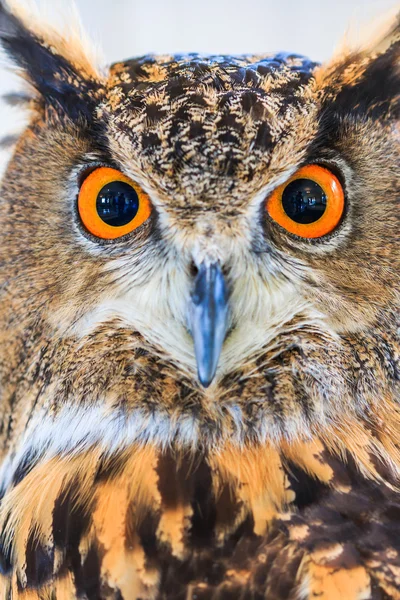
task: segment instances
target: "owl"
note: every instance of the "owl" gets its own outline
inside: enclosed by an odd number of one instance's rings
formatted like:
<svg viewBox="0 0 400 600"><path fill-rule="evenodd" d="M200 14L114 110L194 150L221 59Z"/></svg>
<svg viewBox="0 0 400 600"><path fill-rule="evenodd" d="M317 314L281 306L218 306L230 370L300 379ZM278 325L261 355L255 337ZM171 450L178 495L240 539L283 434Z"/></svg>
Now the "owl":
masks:
<svg viewBox="0 0 400 600"><path fill-rule="evenodd" d="M8 97L25 107L29 123L17 140L0 189L0 600L400 600L400 261L399 242L400 210L400 16L357 46L347 45L323 66L291 53L240 56L150 55L102 67L79 35L64 36L16 6L0 5L0 43L24 80L23 93Z"/></svg>

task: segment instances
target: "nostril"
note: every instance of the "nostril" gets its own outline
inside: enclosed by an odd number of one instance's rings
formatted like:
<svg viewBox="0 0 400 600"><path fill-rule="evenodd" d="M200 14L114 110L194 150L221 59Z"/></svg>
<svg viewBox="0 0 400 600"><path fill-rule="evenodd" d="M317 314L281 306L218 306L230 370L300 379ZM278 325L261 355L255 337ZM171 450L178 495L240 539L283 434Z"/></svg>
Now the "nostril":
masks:
<svg viewBox="0 0 400 600"><path fill-rule="evenodd" d="M192 262L189 269L190 275L194 278L196 277L198 273L198 269L194 262Z"/></svg>
<svg viewBox="0 0 400 600"><path fill-rule="evenodd" d="M228 278L229 272L229 270L228 265L225 264L221 266L221 270L225 278Z"/></svg>

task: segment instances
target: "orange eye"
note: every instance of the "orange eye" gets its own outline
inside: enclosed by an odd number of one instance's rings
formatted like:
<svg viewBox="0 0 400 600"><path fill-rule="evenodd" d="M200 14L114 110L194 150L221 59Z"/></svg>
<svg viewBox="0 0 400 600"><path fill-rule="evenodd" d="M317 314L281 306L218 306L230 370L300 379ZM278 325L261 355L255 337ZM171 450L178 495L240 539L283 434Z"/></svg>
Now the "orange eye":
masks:
<svg viewBox="0 0 400 600"><path fill-rule="evenodd" d="M289 232L304 238L319 238L333 231L339 223L344 211L345 202L343 189L337 177L327 169L317 165L308 165L299 169L287 182L275 189L267 201L266 207L269 214L276 222Z"/></svg>
<svg viewBox="0 0 400 600"><path fill-rule="evenodd" d="M132 232L147 220L151 213L151 204L148 196L136 183L116 169L101 166L90 173L81 186L78 199L78 211L83 224L90 233L97 237L105 239L115 239Z"/></svg>

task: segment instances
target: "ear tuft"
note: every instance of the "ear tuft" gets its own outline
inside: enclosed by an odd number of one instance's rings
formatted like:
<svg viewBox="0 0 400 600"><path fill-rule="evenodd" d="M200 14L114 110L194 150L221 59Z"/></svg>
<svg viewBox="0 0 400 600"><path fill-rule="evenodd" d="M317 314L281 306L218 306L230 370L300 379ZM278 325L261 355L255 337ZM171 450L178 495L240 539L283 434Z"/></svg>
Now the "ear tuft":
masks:
<svg viewBox="0 0 400 600"><path fill-rule="evenodd" d="M2 9L13 15L25 29L29 31L47 47L52 48L53 52L62 56L81 73L90 78L100 79L104 77L102 66L104 62L99 50L85 33L73 0L68 0L68 8L62 7L61 12L57 15L57 2L51 2L52 10L47 10L42 0L40 9L31 2L28 8L27 1L15 0L0 0ZM64 23L62 31L52 21L56 16ZM61 0L57 0L59 5Z"/></svg>
<svg viewBox="0 0 400 600"><path fill-rule="evenodd" d="M79 23L68 36L63 36L50 26L43 25L38 16L14 1L6 4L0 0L0 43L10 58L21 71L23 76L37 91L44 101L68 113L73 117L79 114L90 112L90 102L104 81L104 76L91 57L92 53L83 39ZM78 102L85 97L85 102Z"/></svg>
<svg viewBox="0 0 400 600"><path fill-rule="evenodd" d="M325 103L330 102L339 115L344 112L362 115L376 119L398 119L400 114L400 13L397 12L377 28L369 29L367 34L365 29L362 37L350 42L348 37L330 62L318 68L315 73L316 85L322 91Z"/></svg>
<svg viewBox="0 0 400 600"><path fill-rule="evenodd" d="M343 45L342 52L352 53L356 52L363 53L368 55L373 54L381 54L385 52L394 44L400 40L400 13L397 7L389 13L366 25L359 27L358 32L349 33L343 41Z"/></svg>

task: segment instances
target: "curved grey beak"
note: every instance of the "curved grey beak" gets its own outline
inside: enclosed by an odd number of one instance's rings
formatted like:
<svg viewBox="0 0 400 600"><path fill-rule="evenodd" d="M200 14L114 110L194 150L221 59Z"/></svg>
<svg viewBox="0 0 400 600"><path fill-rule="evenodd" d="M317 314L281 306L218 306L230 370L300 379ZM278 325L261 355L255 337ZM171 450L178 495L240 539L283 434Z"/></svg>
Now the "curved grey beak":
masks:
<svg viewBox="0 0 400 600"><path fill-rule="evenodd" d="M190 328L194 343L199 380L204 387L209 387L215 375L227 329L227 316L228 310L226 285L219 263L206 264L202 263L199 268L195 281L189 313Z"/></svg>

